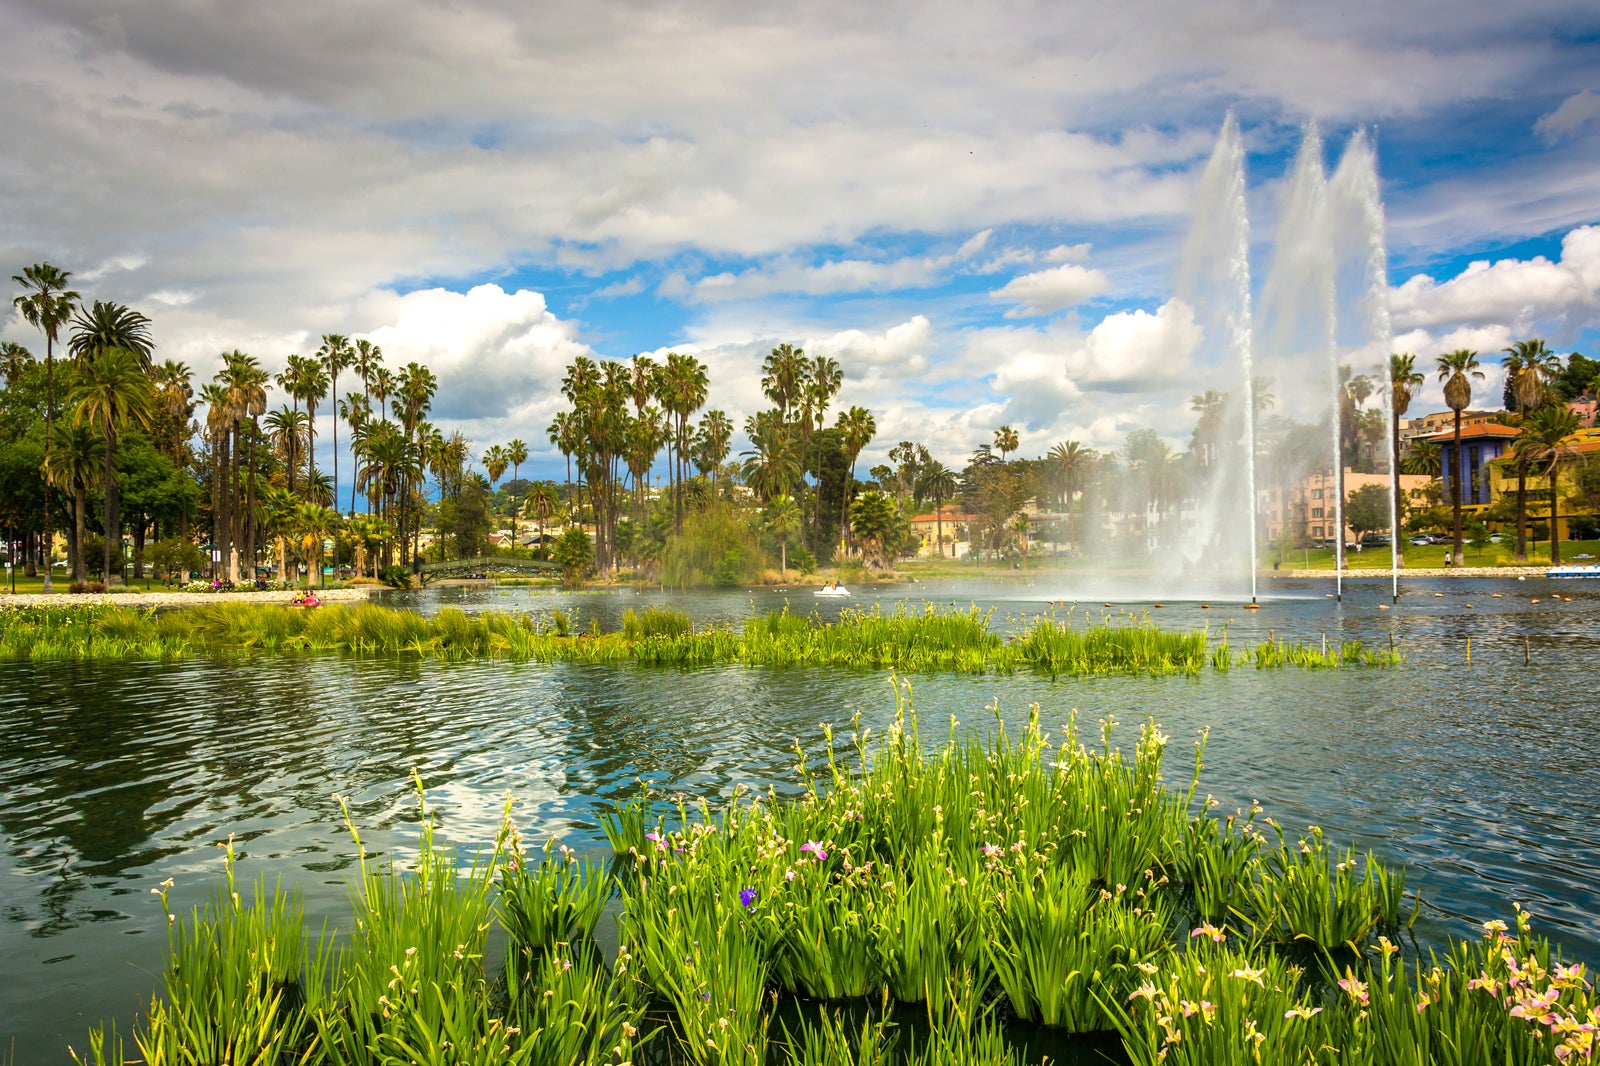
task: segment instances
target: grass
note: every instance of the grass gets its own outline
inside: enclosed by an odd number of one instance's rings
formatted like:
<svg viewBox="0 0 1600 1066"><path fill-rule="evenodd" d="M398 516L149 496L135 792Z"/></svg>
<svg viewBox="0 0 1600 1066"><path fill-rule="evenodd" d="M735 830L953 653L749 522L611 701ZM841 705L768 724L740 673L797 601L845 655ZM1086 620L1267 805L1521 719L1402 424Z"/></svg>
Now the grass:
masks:
<svg viewBox="0 0 1600 1066"><path fill-rule="evenodd" d="M1237 648L1206 630L1170 631L1157 628L1147 615L1092 618L1046 614L1006 620L1007 633L995 628L992 612L944 608L846 609L835 624L781 610L747 622L740 633L721 627L695 632L686 614L655 608L624 612L621 631L576 633L567 614L555 610L546 617L490 611L471 614L449 607L430 617L368 603L303 610L275 604L213 603L163 610L103 605L0 609L0 659L41 661L56 659L176 659L200 655L325 652L365 656L421 656L453 660L489 658L542 662L632 663L685 668L722 663L777 667L807 665L895 671L980 673L1031 670L1058 676L1105 674L1194 674L1206 669L1383 666L1399 662L1397 653L1368 651L1358 641L1324 647L1276 640Z"/></svg>
<svg viewBox="0 0 1600 1066"><path fill-rule="evenodd" d="M811 1066L1026 1063L1029 1035L1117 1034L1126 1060L1136 1064L1590 1063L1600 1006L1582 967L1563 964L1519 908L1512 923L1485 922L1483 938L1405 954L1395 944L1416 904L1399 871L1325 842L1316 828L1266 839L1253 811L1222 818L1196 797L1205 738L1181 787L1162 783L1168 739L1151 723L1125 753L1106 722L1095 745L1081 742L1073 721L1058 741L1043 734L1036 706L1022 728L924 743L906 695L890 728L874 742L859 725L843 750L828 736L826 765L799 765L801 791L795 798L741 794L721 803L633 799L610 812L606 830L620 850L613 865L585 864L559 845L529 852L505 815L494 845L470 860L437 840L425 797L418 857L406 866L372 864L349 826L361 867L348 938L307 933L294 896L261 887L241 900L230 849L213 903L188 917L173 916L164 990L137 1021L132 1038L149 1063L677 1063ZM604 905L620 896L619 953L604 960L591 937ZM84 1063L126 1062L115 1032L95 1031ZM502 966L484 950L496 927L510 944Z"/></svg>
<svg viewBox="0 0 1600 1066"><path fill-rule="evenodd" d="M1492 543L1477 549L1470 542L1465 545L1467 567L1510 567L1525 565L1531 568L1547 568L1550 564L1549 540L1529 541L1528 563L1520 564L1515 560L1515 534L1507 534L1499 544ZM1449 544L1416 546L1406 543L1404 547L1405 568L1447 568L1446 558L1452 549ZM1283 569L1333 570L1333 549L1297 549L1285 553L1282 559ZM1352 570L1390 570L1392 553L1388 547L1369 547L1359 552L1352 550L1346 552L1346 568ZM1563 561L1570 563L1575 555L1585 552L1600 556L1600 544L1590 541L1562 542ZM1269 564L1278 557L1269 550L1263 557Z"/></svg>

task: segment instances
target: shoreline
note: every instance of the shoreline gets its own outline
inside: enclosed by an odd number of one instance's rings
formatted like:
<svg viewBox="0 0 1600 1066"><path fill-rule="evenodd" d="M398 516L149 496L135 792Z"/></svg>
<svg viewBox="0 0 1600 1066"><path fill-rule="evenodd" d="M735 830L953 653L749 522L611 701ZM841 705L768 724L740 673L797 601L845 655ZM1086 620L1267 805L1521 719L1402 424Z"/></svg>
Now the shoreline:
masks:
<svg viewBox="0 0 1600 1066"><path fill-rule="evenodd" d="M1399 577L1444 578L1522 578L1531 577L1546 578L1549 566L1492 566L1488 567L1453 567L1443 568L1417 567L1403 568L1398 571ZM1261 572L1274 579L1285 578L1304 579L1333 578L1337 571L1330 569L1300 569ZM1389 580L1393 574L1389 569L1363 568L1338 571L1345 579Z"/></svg>
<svg viewBox="0 0 1600 1066"><path fill-rule="evenodd" d="M152 590L137 592L103 593L0 593L0 608L54 606L66 607L107 604L139 607L158 606L193 606L217 602L241 602L288 605L299 590L244 591L192 593L188 592ZM366 601L374 589L363 587L315 590L323 603L346 603Z"/></svg>

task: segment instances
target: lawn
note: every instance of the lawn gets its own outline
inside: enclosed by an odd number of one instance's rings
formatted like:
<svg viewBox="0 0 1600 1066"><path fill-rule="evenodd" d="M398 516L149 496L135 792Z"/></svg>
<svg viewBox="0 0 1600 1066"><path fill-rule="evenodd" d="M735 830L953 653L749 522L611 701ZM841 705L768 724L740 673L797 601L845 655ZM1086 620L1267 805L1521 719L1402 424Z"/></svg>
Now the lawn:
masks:
<svg viewBox="0 0 1600 1066"><path fill-rule="evenodd" d="M1498 544L1491 543L1478 549L1469 543L1466 547L1466 562L1469 567L1487 567L1516 566L1514 538L1508 537ZM1403 545L1406 568L1444 568L1450 545L1414 546L1408 543ZM1281 558L1284 569L1333 569L1333 549L1290 550ZM1369 547L1363 550L1347 552L1346 565L1351 570L1388 569L1392 560L1389 547ZM1600 541L1562 542L1563 563L1596 561L1577 558L1582 554L1600 557ZM1528 567L1548 567L1550 558L1548 541L1529 545ZM1269 565L1279 557L1272 551L1263 556L1264 563Z"/></svg>

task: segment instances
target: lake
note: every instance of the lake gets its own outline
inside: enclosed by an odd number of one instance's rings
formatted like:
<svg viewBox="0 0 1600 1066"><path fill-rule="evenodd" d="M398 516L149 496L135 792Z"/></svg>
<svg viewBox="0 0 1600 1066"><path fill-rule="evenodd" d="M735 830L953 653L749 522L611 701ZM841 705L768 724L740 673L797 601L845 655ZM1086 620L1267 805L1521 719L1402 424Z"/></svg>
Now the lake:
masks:
<svg viewBox="0 0 1600 1066"><path fill-rule="evenodd" d="M417 805L407 775L418 769L450 838L473 847L492 838L507 792L524 833L536 841L552 833L587 855L606 851L595 817L611 800L635 793L639 779L697 796L726 796L737 785L792 787L796 741L817 753L825 721L843 738L853 715L877 731L892 719L896 699L887 674L839 669L718 667L685 672L628 666L264 656L180 662L0 663L0 1044L18 1064L63 1062L93 1022L115 1019L124 1031L157 984L165 952L162 911L150 888L172 876L177 907L201 903L222 871L217 843L235 834L246 880L260 872L301 888L311 923L345 924L355 852L332 794L346 794L370 851L412 848ZM1205 673L1192 678L912 675L913 699L930 744L943 740L952 714L972 728L992 727L991 703L1014 725L1035 701L1057 734L1074 709L1088 738L1108 715L1130 749L1140 723L1153 716L1170 736L1166 780L1186 787L1198 732L1211 729L1201 788L1230 810L1257 800L1291 831L1315 822L1330 836L1404 865L1427 903L1418 939L1473 935L1478 923L1522 903L1570 957L1600 964L1600 765L1593 748L1600 581L1410 580L1391 611L1388 581L1348 582L1342 603L1329 598L1330 582L1269 581L1258 612L1232 602L1077 601L1058 575L1003 582L937 582L841 601L814 599L810 589L677 593L456 587L384 595L394 607L568 611L577 629L618 629L623 609L663 606L687 612L697 625L730 624L784 606L833 618L842 609L903 601L992 608L997 629L1048 609L1078 617L1147 612L1162 627L1226 629L1235 646L1261 639L1394 641L1408 658L1398 669Z"/></svg>

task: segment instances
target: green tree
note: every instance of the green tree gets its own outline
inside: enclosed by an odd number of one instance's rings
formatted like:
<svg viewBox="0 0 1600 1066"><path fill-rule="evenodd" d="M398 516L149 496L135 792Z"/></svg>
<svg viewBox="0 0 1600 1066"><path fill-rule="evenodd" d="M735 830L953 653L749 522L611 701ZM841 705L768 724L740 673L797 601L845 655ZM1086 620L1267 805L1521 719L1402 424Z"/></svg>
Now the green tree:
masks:
<svg viewBox="0 0 1600 1066"><path fill-rule="evenodd" d="M526 443L519 438L514 438L506 446L506 458L512 468L512 482L508 484L508 493L515 487L520 479L518 475L521 463L526 461L529 453ZM514 550L518 544L516 524L520 501L513 495L510 508L512 545Z"/></svg>
<svg viewBox="0 0 1600 1066"><path fill-rule="evenodd" d="M1455 565L1464 565L1462 515L1462 496L1465 489L1465 464L1461 446L1461 412L1471 404L1471 379L1483 380L1484 374L1479 368L1477 353L1467 349L1458 349L1437 357L1437 371L1439 380L1444 383L1444 396L1446 404L1454 413L1454 441L1453 454L1454 468L1450 473L1449 482L1452 489L1453 541L1452 555Z"/></svg>
<svg viewBox="0 0 1600 1066"><path fill-rule="evenodd" d="M876 421L871 411L858 405L838 414L837 427L842 435L842 444L848 460L849 474L842 494L840 535L842 539L848 536L848 508L854 493L856 463L862 450L870 443L876 433Z"/></svg>
<svg viewBox="0 0 1600 1066"><path fill-rule="evenodd" d="M1344 511L1344 523L1360 538L1365 534L1387 528L1389 521L1389 503L1388 492L1380 484L1368 484L1348 494Z"/></svg>
<svg viewBox="0 0 1600 1066"><path fill-rule="evenodd" d="M892 498L877 490L869 490L857 497L851 507L851 527L862 550L864 562L870 567L890 567L885 548L891 541L897 526L898 512Z"/></svg>
<svg viewBox="0 0 1600 1066"><path fill-rule="evenodd" d="M154 399L149 380L136 355L121 348L95 349L80 368L80 383L74 395L76 406L74 422L92 424L99 428L104 442L103 467L103 489L105 497L103 515L105 576L108 584L113 578L112 555L120 550L121 530L115 466L118 436L128 426L149 427L154 411Z"/></svg>
<svg viewBox="0 0 1600 1066"><path fill-rule="evenodd" d="M26 322L43 333L47 343L45 366L45 461L48 466L55 403L53 346L59 335L60 328L70 320L80 297L78 293L67 288L71 274L46 262L29 266L11 280L29 290L13 299L13 303ZM50 493L44 490L41 494L41 529L44 539L44 571L42 588L45 593L52 592L51 558L52 524L50 518Z"/></svg>
<svg viewBox="0 0 1600 1066"><path fill-rule="evenodd" d="M1020 444L1019 437L1015 429L1009 425L1003 425L994 432L994 449L1000 452L1001 461L1004 462L1007 455L1017 450Z"/></svg>
<svg viewBox="0 0 1600 1066"><path fill-rule="evenodd" d="M746 483L761 500L770 500L779 495L790 494L801 476L802 464L797 442L792 434L783 427L770 421L752 427L756 430L751 435L751 447L743 453L742 473Z"/></svg>
<svg viewBox="0 0 1600 1066"><path fill-rule="evenodd" d="M1544 466L1548 477L1550 496L1549 530L1551 563L1556 566L1561 562L1559 548L1559 497L1558 476L1561 465L1576 453L1567 439L1579 429L1578 416L1566 406L1547 406L1535 412L1524 420L1522 435L1518 442L1526 440L1530 458Z"/></svg>
<svg viewBox="0 0 1600 1066"><path fill-rule="evenodd" d="M563 569L563 583L574 586L581 586L593 563L593 546L588 533L579 526L570 526L558 537L553 547L553 558Z"/></svg>
<svg viewBox="0 0 1600 1066"><path fill-rule="evenodd" d="M779 494L772 498L762 512L763 524L768 533L778 539L780 546L780 576L786 580L787 572L787 550L789 539L802 530L802 521L800 509L788 494Z"/></svg>
<svg viewBox="0 0 1600 1066"><path fill-rule="evenodd" d="M1416 392L1425 383L1425 376L1415 368L1416 355L1410 353L1391 353L1389 360L1390 406L1390 438L1391 454L1398 465L1400 453L1399 422L1408 410ZM1393 481L1394 511L1397 521L1403 519L1406 512L1399 479ZM1395 542L1397 565L1404 566L1404 539L1396 537Z"/></svg>
<svg viewBox="0 0 1600 1066"><path fill-rule="evenodd" d="M73 584L87 581L87 568L85 554L87 539L88 488L101 463L104 443L95 427L75 420L56 424L52 429L53 439L45 461L45 473L51 483L72 497L73 524L70 548L70 567Z"/></svg>
<svg viewBox="0 0 1600 1066"><path fill-rule="evenodd" d="M919 505L922 500L932 498L935 506L936 532L936 554L943 559L942 507L945 500L954 498L959 490L959 480L956 474L940 461L931 460L919 467L914 493Z"/></svg>

